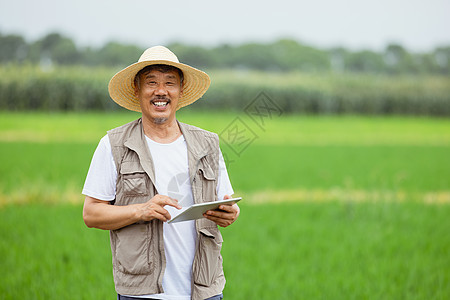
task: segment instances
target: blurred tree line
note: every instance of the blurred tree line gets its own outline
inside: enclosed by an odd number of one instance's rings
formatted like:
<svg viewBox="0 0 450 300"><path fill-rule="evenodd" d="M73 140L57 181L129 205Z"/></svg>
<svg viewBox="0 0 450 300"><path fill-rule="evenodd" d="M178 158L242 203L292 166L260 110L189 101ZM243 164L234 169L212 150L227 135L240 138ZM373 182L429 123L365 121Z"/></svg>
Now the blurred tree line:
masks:
<svg viewBox="0 0 450 300"><path fill-rule="evenodd" d="M344 48L320 49L305 45L291 39L281 39L270 43L247 43L239 45L232 45L224 44L210 48L177 43L167 45L179 58L183 62L204 69L212 69L219 68L270 71L301 71L305 72L324 71L395 74L427 74L450 75L450 46L438 47L428 53L412 53L399 44L390 44L381 52L369 50L353 51ZM117 67L126 66L136 61L145 49L134 45L128 45L116 42L110 42L98 48L86 47L78 47L72 39L57 33L51 33L34 42L28 42L20 35L0 33L0 64L20 63L25 64L29 63L43 66L60 65L75 65Z"/></svg>

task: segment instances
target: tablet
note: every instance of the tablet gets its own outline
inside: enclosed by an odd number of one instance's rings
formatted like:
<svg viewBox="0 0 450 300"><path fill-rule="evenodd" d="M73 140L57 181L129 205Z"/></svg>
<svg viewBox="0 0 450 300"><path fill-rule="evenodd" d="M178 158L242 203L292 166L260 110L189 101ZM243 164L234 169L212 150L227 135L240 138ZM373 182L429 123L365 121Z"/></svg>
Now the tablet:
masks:
<svg viewBox="0 0 450 300"><path fill-rule="evenodd" d="M239 197L237 198L233 198L229 199L203 203L195 204L186 209L179 214L167 222L169 223L173 223L202 218L204 213L209 210L213 210L218 209L219 205L226 204L233 204L238 202L243 198Z"/></svg>

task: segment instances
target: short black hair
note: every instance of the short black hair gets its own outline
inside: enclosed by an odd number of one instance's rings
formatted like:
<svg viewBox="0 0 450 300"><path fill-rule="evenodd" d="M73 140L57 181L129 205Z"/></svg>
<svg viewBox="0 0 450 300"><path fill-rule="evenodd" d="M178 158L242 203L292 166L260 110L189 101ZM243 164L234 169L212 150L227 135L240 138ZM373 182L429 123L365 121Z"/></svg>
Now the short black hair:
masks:
<svg viewBox="0 0 450 300"><path fill-rule="evenodd" d="M140 87L140 75L145 74L155 70L164 73L173 72L177 72L179 75L181 84L183 83L184 77L183 72L178 68L170 65L160 64L153 64L155 65L150 65L145 67L138 72L135 76L134 81L135 87Z"/></svg>

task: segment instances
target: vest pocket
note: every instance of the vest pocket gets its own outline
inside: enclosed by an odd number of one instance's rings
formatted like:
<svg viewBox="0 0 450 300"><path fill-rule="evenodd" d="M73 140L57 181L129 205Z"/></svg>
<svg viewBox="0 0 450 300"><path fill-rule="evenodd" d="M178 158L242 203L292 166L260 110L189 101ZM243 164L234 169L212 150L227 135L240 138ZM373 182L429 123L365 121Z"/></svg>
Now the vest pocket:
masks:
<svg viewBox="0 0 450 300"><path fill-rule="evenodd" d="M202 184L201 190L202 192L202 198L204 202L216 201L217 200L216 189L217 182L213 171L209 165L204 165L199 168L199 173Z"/></svg>
<svg viewBox="0 0 450 300"><path fill-rule="evenodd" d="M123 162L120 169L120 173L123 179L123 191L125 195L130 196L148 195L147 186L147 175L138 162Z"/></svg>
<svg viewBox="0 0 450 300"><path fill-rule="evenodd" d="M193 277L194 283L203 286L211 286L214 281L221 271L222 267L222 258L220 253L223 240L219 230L216 228L199 229L199 246L196 259L193 266Z"/></svg>
<svg viewBox="0 0 450 300"><path fill-rule="evenodd" d="M148 237L148 231L149 229L147 224L140 224L136 225L132 225L113 231L116 236L115 251L115 256L117 268L122 273L139 275L146 274L150 274L152 271L152 262L153 260L150 256Z"/></svg>

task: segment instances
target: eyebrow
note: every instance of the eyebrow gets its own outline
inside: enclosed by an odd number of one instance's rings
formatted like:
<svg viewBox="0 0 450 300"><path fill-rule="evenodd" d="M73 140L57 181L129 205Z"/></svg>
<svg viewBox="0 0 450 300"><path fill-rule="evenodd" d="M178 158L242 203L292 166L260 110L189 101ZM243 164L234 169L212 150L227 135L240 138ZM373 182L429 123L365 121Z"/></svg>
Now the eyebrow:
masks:
<svg viewBox="0 0 450 300"><path fill-rule="evenodd" d="M149 79L156 78L156 76L151 74L146 74L145 77L145 79ZM168 74L167 78L171 79L175 79L177 78L176 76L172 74Z"/></svg>

